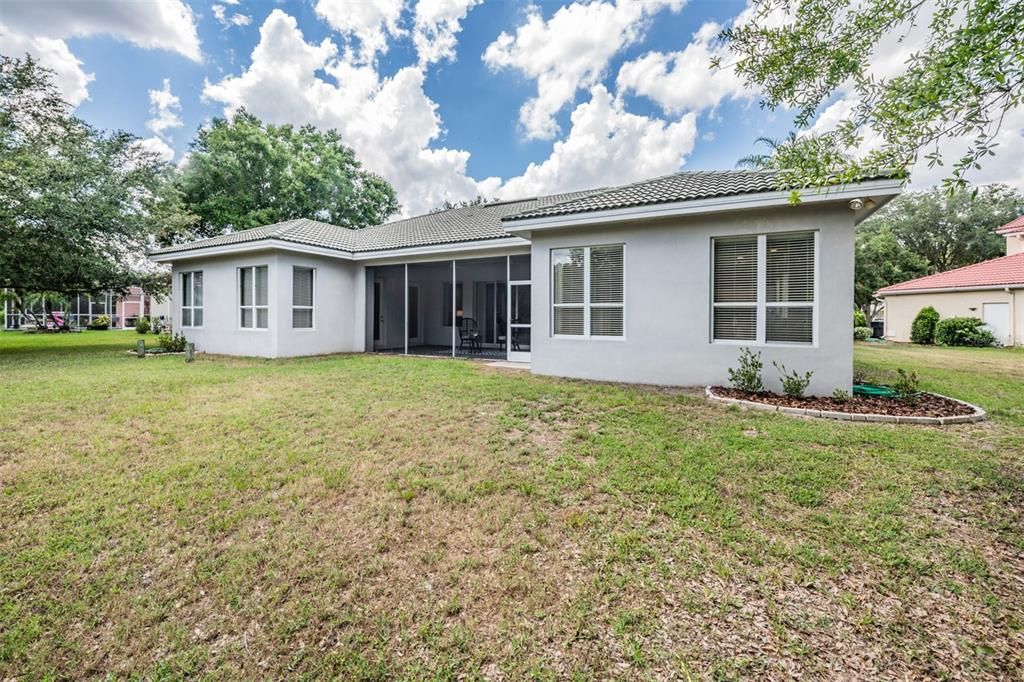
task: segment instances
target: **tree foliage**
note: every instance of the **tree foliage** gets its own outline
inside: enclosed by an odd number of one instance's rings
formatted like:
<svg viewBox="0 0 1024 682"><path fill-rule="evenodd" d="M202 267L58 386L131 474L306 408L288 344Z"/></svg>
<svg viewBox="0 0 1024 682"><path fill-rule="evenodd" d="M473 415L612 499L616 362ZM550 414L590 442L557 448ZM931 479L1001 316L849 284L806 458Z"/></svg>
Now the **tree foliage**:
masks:
<svg viewBox="0 0 1024 682"><path fill-rule="evenodd" d="M805 130L820 110L840 90L853 93L856 102L836 130L812 137L798 136L786 141L777 153L786 155L781 183L792 187L818 186L876 175L880 169L903 171L924 157L931 166L944 164L938 145L949 138L964 138L968 146L963 156L954 160L946 189L964 188L967 176L988 155L996 153L993 140L1006 113L1024 102L1024 4L1018 0L754 0L753 20L722 31L734 58L728 65L762 94L762 107L774 110L780 107L796 109L795 127ZM928 40L924 47L910 55L901 74L885 80L872 75L871 57L884 39L903 38L913 27L927 26ZM872 150L858 158L852 155L869 133L880 141Z"/></svg>
<svg viewBox="0 0 1024 682"><path fill-rule="evenodd" d="M120 292L135 283L158 295L165 291L167 277L147 267L144 255L158 224L168 219L184 225L190 218L166 191L167 165L138 144L137 138L124 132L103 133L74 116L53 85L53 74L30 57L20 59L0 55L0 244L0 287L11 289L19 297L29 292L54 292L67 296L77 293Z"/></svg>
<svg viewBox="0 0 1024 682"><path fill-rule="evenodd" d="M392 185L379 176L363 170L353 151L343 143L339 134L333 130L322 132L312 126L266 125L242 108L230 120L215 118L211 126L200 129L177 184L188 207L201 217L194 236L204 237L302 217L322 220L336 225L357 228L380 223L400 209Z"/></svg>
<svg viewBox="0 0 1024 682"><path fill-rule="evenodd" d="M928 265L926 261L900 243L890 226L877 223L866 222L857 229L855 245L855 262L854 303L863 313L868 321L879 311L873 292L881 288L926 274Z"/></svg>

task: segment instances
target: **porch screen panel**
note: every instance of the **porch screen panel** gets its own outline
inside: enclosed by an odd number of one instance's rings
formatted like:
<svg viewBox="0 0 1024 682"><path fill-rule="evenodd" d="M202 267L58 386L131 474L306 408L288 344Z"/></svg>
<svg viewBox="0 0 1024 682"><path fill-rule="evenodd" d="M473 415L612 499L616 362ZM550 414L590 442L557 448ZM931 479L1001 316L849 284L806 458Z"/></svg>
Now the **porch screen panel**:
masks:
<svg viewBox="0 0 1024 682"><path fill-rule="evenodd" d="M766 239L766 318L765 341L770 342L797 343L811 343L813 339L814 275L815 233L800 233L798 234L768 235Z"/></svg>
<svg viewBox="0 0 1024 682"><path fill-rule="evenodd" d="M552 267L553 323L553 331L555 335L583 335L585 330L584 320L585 286L585 248L572 248L570 249L555 249L551 251Z"/></svg>
<svg viewBox="0 0 1024 682"><path fill-rule="evenodd" d="M301 267L293 267L292 275L292 327L300 329L309 329L313 327L314 273L313 268Z"/></svg>
<svg viewBox="0 0 1024 682"><path fill-rule="evenodd" d="M622 336L624 332L623 317L624 291L624 259L623 246L619 245L590 247L590 273L589 277L590 295L590 336Z"/></svg>
<svg viewBox="0 0 1024 682"><path fill-rule="evenodd" d="M713 339L718 340L757 340L758 268L758 240L756 236L738 238L722 238L713 240Z"/></svg>

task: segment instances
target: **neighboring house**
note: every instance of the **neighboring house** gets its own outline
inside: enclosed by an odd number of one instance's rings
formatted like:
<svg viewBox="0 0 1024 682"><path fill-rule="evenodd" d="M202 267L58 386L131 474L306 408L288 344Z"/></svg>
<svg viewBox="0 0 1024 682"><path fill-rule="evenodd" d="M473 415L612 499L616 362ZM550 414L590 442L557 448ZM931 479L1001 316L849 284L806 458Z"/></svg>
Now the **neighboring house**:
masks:
<svg viewBox="0 0 1024 682"><path fill-rule="evenodd" d="M76 296L65 304L54 308L49 304L40 302L31 307L34 314L42 315L51 310L66 318L72 326L85 327L95 319L104 316L110 317L112 329L133 329L140 314L170 323L170 300L157 301L153 296L144 293L140 287L132 285L126 295L106 294L91 296L83 294ZM19 312L12 301L5 302L4 329L18 329L32 325L32 321Z"/></svg>
<svg viewBox="0 0 1024 682"><path fill-rule="evenodd" d="M774 173L752 171L682 172L621 187L458 208L355 230L302 219L242 231L155 251L151 259L172 264L174 316L179 329L203 352L272 357L370 351L498 358L530 362L531 371L546 375L667 385L696 385L726 382L742 345L763 351L768 385L779 386L771 361L814 374L810 392L824 394L851 386L854 225L900 192L901 181L884 177L822 191L805 191L798 205L791 204L789 192L777 191Z"/></svg>
<svg viewBox="0 0 1024 682"><path fill-rule="evenodd" d="M995 231L1006 238L1007 255L979 263L885 287L875 294L885 302L885 339L909 343L911 326L914 318L923 307L933 306L942 317L977 317L983 320L1002 345L1024 345L1024 215Z"/></svg>

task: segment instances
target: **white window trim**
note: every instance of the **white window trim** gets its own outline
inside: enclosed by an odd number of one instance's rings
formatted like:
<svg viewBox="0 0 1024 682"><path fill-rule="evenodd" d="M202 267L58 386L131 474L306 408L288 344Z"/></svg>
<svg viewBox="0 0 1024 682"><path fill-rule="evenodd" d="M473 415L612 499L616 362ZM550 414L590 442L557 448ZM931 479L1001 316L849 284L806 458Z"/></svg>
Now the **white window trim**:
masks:
<svg viewBox="0 0 1024 682"><path fill-rule="evenodd" d="M550 312L549 317L550 337L557 339L620 342L626 341L627 318L626 309L626 246L623 242L585 246L556 247L549 250L549 261L548 274L550 285ZM590 280L591 269L590 260L590 255L592 247L621 246L623 251L623 300L621 304L613 303L591 303ZM576 303L567 303L555 304L554 299L554 265L552 255L554 251L576 249L584 249L584 299L582 304ZM598 335L592 335L590 325L592 308L622 308L623 332L621 336ZM556 308L579 308L583 307L583 325L584 333L580 335L558 334L554 333L554 312Z"/></svg>
<svg viewBox="0 0 1024 682"><path fill-rule="evenodd" d="M814 237L813 256L813 283L814 301L809 304L805 302L779 303L767 303L767 233L757 235L757 287L756 340L714 339L714 309L731 307L748 308L752 306L751 302L714 303L714 248L717 239L727 239L732 235L712 238L712 246L709 270L711 274L709 297L710 301L709 336L711 344L728 346L817 348L819 341L819 310L820 306L819 281L820 230L798 230L793 231L769 233L773 236L784 234L812 233ZM811 343L766 341L767 308L795 307L804 308L810 306L812 310L812 339ZM739 238L753 235L734 235Z"/></svg>
<svg viewBox="0 0 1024 682"><path fill-rule="evenodd" d="M292 303L291 308L293 314L295 310L309 310L311 313L311 327L294 327L294 315L291 316L291 329L296 332L309 332L316 331L317 314L315 313L317 300L317 268L312 266L292 265L292 286L291 299ZM312 305L308 306L294 305L294 271L296 268L312 270ZM269 323L269 312L268 314L268 325Z"/></svg>
<svg viewBox="0 0 1024 682"><path fill-rule="evenodd" d="M185 310L189 310L190 314L189 318L192 323L188 325L181 324L181 328L198 329L202 329L204 325L195 325L194 323L196 310L203 311L204 305L195 306L195 279L194 275L197 273L202 274L203 270L192 270L179 273L179 283L183 287L182 281L185 274L190 275L189 281L192 289L191 294L191 300L194 305L188 306L184 305L185 296L182 288L182 304L179 308L179 315L183 321L184 316L182 314ZM91 320L91 300L90 302L90 322ZM205 311L203 317L205 324ZM203 286L205 286L205 276L204 281Z"/></svg>
<svg viewBox="0 0 1024 682"><path fill-rule="evenodd" d="M271 326L269 312L269 304L271 287L269 281L270 273L269 264L256 264L258 265L245 266L236 268L236 320L238 330L246 332L268 332ZM255 270L262 267L267 267L268 287L268 305L255 305L256 285ZM243 270L252 270L253 294L253 304L242 306L241 275ZM252 309L253 327L243 327L242 322L242 309ZM267 327L257 327L257 312L260 308L267 310Z"/></svg>

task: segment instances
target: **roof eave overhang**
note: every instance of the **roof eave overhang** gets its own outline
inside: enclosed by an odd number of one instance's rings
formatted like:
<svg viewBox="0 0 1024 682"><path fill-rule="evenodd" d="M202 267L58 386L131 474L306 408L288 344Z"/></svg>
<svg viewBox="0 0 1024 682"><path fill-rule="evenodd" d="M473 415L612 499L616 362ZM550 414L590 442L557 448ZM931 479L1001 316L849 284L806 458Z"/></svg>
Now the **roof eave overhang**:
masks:
<svg viewBox="0 0 1024 682"><path fill-rule="evenodd" d="M322 247L277 239L262 239L238 243L196 248L166 253L154 253L149 255L149 259L156 262L173 262L187 260L261 251L270 249L325 256L345 260L352 260L353 254L347 251Z"/></svg>
<svg viewBox="0 0 1024 682"><path fill-rule="evenodd" d="M450 256L529 246L528 240L518 236L510 236L502 238L456 242L358 252L343 251L277 239L267 239L166 253L154 253L149 256L150 260L157 262L173 262L270 250L277 250L310 255L316 255L350 261L380 261L407 258L418 258L443 255Z"/></svg>
<svg viewBox="0 0 1024 682"><path fill-rule="evenodd" d="M920 294L949 293L976 291L992 291L996 290L1001 291L1009 289L1024 289L1024 283L1013 283L1009 284L998 284L958 287L942 287L911 289L888 291L878 291L874 293L875 297L882 298L889 296Z"/></svg>
<svg viewBox="0 0 1024 682"><path fill-rule="evenodd" d="M622 208L554 216L550 216L504 221L503 225L510 234L606 223L616 223L763 208L791 206L791 192L787 191L746 194ZM856 212L856 222L860 222L891 199L899 194L904 183L904 179L885 179L832 187L819 191L805 190L801 195L800 205L848 200L871 198L874 205L865 207Z"/></svg>

